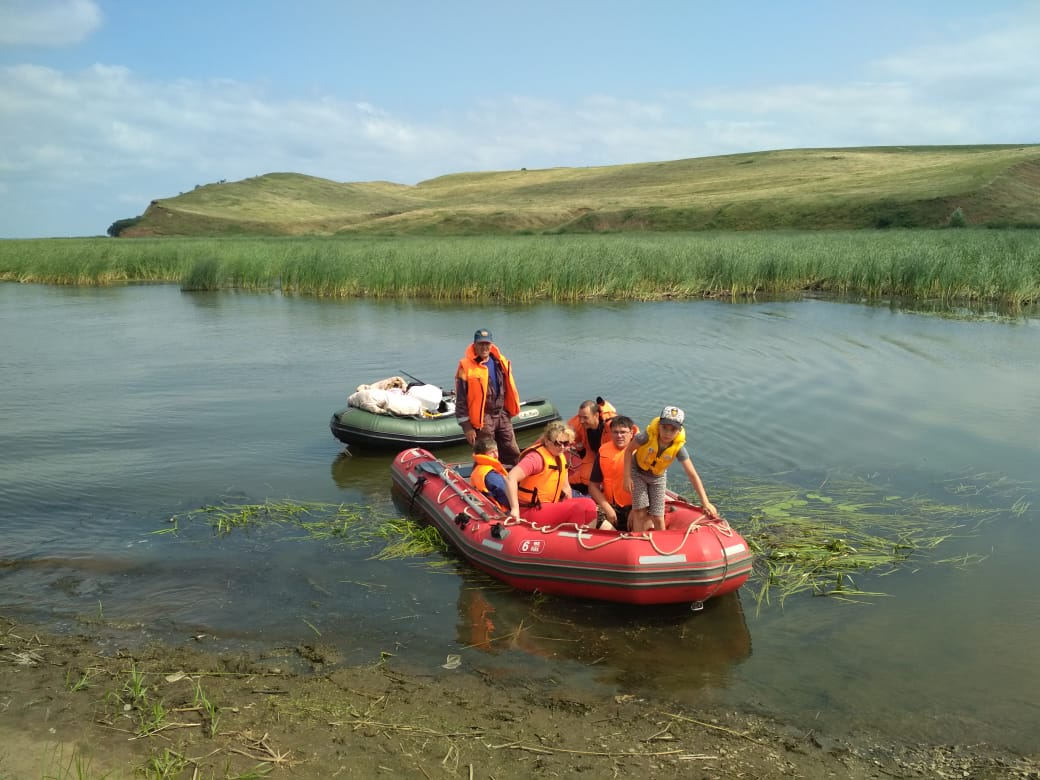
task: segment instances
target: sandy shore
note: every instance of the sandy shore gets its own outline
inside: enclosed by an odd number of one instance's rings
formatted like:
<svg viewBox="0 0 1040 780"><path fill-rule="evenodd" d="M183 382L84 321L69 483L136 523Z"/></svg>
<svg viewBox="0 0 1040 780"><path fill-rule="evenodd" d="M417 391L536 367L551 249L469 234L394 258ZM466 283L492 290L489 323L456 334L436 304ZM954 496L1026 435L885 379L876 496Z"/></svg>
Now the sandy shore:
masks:
<svg viewBox="0 0 1040 780"><path fill-rule="evenodd" d="M747 713L694 711L630 696L601 697L548 685L524 686L478 670L438 676L395 668L391 658L365 667L337 667L329 649L316 646L296 647L293 662L307 661L313 672L290 672L269 658L210 654L197 649L157 645L135 650L103 650L97 635L54 635L0 616L0 778L184 778L309 777L317 778L382 776L487 778L540 777L883 777L1040 778L1040 755L1017 756L983 745L894 744L863 735L826 739Z"/></svg>

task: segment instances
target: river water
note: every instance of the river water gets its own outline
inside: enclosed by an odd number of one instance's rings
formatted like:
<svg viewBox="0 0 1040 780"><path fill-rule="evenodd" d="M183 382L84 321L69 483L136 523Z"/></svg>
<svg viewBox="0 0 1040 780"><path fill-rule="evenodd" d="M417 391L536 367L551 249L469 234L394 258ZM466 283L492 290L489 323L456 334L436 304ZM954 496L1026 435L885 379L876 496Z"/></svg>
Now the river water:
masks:
<svg viewBox="0 0 1040 780"><path fill-rule="evenodd" d="M0 284L0 615L42 622L60 631L98 630L113 642L197 643L217 652L258 649L291 664L291 648L314 644L333 648L342 663L369 663L390 652L398 663L437 674L459 674L476 667L523 681L560 681L607 691L756 710L823 733L869 728L894 736L953 742L985 741L1030 751L1040 724L1040 591L1030 581L1040 543L1036 481L1040 463L1040 316L1029 314L960 318L894 307L830 301L607 303L478 307L407 302L329 301L268 294L186 293L170 285L89 289ZM846 478L870 479L947 505L1017 507L971 533L959 534L894 575L858 578L858 586L886 594L857 603L800 595L756 609L755 583L695 614L685 609L639 609L547 599L504 591L453 559L378 561L371 547L358 549L267 525L219 536L204 522L178 522L178 533L164 533L172 516L221 502L248 503L287 499L364 505L399 514L390 496L389 454L358 452L346 457L327 423L356 385L404 371L433 384L448 385L458 359L476 327L488 327L515 367L522 396L547 396L569 417L582 399L601 394L643 425L667 402L686 408L691 452L713 500L740 531L741 517L726 511L725 496L749 479L808 487ZM985 559L964 567L937 561L976 554ZM450 653L463 656L459 670L441 668ZM457 448L440 453L449 460L467 457ZM996 495L975 487L1001 485Z"/></svg>

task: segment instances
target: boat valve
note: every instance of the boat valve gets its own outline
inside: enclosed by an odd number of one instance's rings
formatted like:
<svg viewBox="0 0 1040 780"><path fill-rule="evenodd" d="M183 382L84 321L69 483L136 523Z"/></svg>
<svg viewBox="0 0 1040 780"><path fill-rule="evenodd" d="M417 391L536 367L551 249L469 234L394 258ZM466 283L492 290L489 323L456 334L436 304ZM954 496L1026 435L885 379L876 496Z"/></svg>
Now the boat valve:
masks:
<svg viewBox="0 0 1040 780"><path fill-rule="evenodd" d="M468 523L470 519L464 512L460 512L454 517L454 522L461 528L465 528Z"/></svg>

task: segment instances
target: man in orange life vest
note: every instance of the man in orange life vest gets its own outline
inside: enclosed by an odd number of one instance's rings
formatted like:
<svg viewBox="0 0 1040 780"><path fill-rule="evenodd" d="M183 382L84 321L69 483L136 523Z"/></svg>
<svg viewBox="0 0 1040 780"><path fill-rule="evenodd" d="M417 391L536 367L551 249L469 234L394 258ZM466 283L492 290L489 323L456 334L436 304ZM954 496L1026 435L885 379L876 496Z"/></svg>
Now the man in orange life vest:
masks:
<svg viewBox="0 0 1040 780"><path fill-rule="evenodd" d="M597 458L601 443L606 440L604 436L608 421L616 415L616 408L598 395L595 401L587 400L581 403L577 414L568 423L569 427L575 431L576 437L568 457L569 481L573 491L583 494L589 494L590 475Z"/></svg>
<svg viewBox="0 0 1040 780"><path fill-rule="evenodd" d="M456 417L471 448L478 439L492 439L497 443L501 462L507 466L516 465L521 451L517 445L511 418L520 412L519 395L513 378L510 361L499 351L487 329L478 329L474 335L474 340L459 363L456 375Z"/></svg>

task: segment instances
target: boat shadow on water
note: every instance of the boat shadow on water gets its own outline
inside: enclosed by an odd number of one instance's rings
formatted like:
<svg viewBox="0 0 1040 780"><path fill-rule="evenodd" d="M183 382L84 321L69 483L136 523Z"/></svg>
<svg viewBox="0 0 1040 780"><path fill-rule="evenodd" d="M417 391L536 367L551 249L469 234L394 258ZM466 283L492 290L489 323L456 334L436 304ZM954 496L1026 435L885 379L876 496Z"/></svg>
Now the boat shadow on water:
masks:
<svg viewBox="0 0 1040 780"><path fill-rule="evenodd" d="M337 488L347 491L355 491L362 495L381 496L385 498L387 491L387 475L392 455L384 451L351 448L340 452L334 456L330 463L330 475ZM463 454L467 451L460 449Z"/></svg>
<svg viewBox="0 0 1040 780"><path fill-rule="evenodd" d="M724 687L734 667L751 657L752 642L738 591L708 601L702 611L692 611L688 605L658 605L650 607L547 597L510 590L481 574L469 571L460 559L457 638L463 651L478 651L506 663L520 653L536 663L572 662L591 670L598 683L610 683L633 691L646 690L673 693Z"/></svg>

